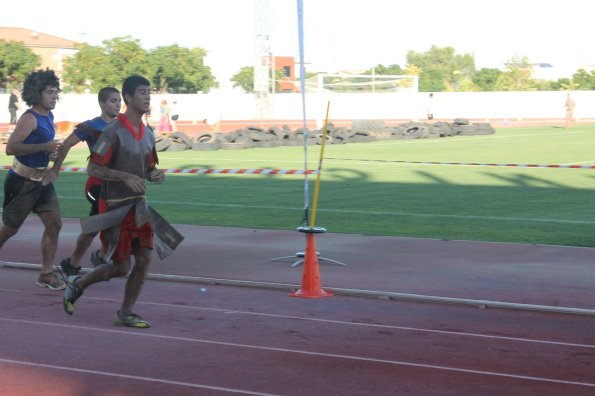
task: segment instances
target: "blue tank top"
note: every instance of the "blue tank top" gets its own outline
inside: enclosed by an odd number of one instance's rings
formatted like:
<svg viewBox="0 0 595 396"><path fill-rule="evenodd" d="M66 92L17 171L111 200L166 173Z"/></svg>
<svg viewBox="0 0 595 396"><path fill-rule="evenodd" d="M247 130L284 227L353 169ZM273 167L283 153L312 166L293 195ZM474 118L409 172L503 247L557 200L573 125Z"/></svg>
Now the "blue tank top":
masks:
<svg viewBox="0 0 595 396"><path fill-rule="evenodd" d="M38 113L29 109L25 112L32 114L37 119L37 128L24 140L23 144L41 144L49 142L53 140L55 136L54 123L53 124L54 117L52 112L50 111L47 116ZM35 168L40 168L47 167L49 160L49 152L37 152L37 153L15 156L24 165Z"/></svg>
<svg viewBox="0 0 595 396"><path fill-rule="evenodd" d="M99 134L91 134L76 128L74 132L79 139L86 142L88 146L90 151L93 147L95 143L98 138ZM96 118L89 120L85 122L86 125L99 131L103 131L103 129L109 124L100 117L96 117Z"/></svg>

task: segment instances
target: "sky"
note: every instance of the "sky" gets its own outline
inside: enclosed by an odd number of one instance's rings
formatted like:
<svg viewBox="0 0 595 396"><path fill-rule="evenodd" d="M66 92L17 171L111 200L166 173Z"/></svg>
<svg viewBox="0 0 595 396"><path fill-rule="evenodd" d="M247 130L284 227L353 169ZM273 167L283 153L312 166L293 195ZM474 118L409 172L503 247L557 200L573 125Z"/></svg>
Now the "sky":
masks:
<svg viewBox="0 0 595 396"><path fill-rule="evenodd" d="M426 52L433 45L454 48L457 54L474 54L477 68L503 68L506 62L516 56L527 56L532 63L551 63L559 75L571 76L576 69L595 64L595 30L592 26L589 0L498 0L490 3L473 0L370 0L359 2L344 0L303 0L305 66L308 71L331 72L342 70L365 70L379 64L405 66L407 51ZM22 27L72 40L98 45L104 40L126 36L137 38L146 49L175 44L185 47L202 47L208 51L207 61L222 84L242 67L255 64L256 0L116 0L102 0L97 2L62 0L29 0L20 6L4 7L0 16L0 26ZM269 0L270 13L271 53L277 56L295 56L299 61L297 0Z"/></svg>

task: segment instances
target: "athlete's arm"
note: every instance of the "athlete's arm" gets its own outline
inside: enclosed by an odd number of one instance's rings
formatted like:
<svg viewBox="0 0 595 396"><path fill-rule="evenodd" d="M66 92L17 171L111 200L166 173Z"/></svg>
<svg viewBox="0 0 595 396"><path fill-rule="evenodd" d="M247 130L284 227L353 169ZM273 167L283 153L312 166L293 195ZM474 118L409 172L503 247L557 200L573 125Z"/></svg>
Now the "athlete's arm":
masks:
<svg viewBox="0 0 595 396"><path fill-rule="evenodd" d="M94 153L88 165L87 171L88 175L102 180L120 182L124 183L136 193L145 193L146 187L143 179L134 174L116 170L109 168L108 166L102 165L93 161Z"/></svg>
<svg viewBox="0 0 595 396"><path fill-rule="evenodd" d="M14 130L10 136L5 149L7 155L25 155L40 152L53 152L59 149L62 144L59 140L54 140L46 143L34 144L27 144L23 143L27 138L37 127L37 119L31 114L26 112L19 120Z"/></svg>
<svg viewBox="0 0 595 396"><path fill-rule="evenodd" d="M62 146L58 149L57 156L51 169L48 170L41 181L42 185L46 185L56 180L60 171L61 166L67 155L70 149L81 141L77 135L73 131L62 144Z"/></svg>

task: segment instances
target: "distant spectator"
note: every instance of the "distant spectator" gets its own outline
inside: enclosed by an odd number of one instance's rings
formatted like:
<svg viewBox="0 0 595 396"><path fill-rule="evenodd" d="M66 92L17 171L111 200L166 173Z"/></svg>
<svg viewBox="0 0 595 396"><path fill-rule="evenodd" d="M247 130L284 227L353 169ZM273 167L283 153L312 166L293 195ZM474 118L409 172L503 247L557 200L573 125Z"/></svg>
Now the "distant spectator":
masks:
<svg viewBox="0 0 595 396"><path fill-rule="evenodd" d="M172 126L170 122L170 109L166 99L162 99L160 105L160 121L158 131L163 133L168 132L172 132Z"/></svg>
<svg viewBox="0 0 595 396"><path fill-rule="evenodd" d="M432 120L434 119L433 106L434 105L433 100L434 94L432 93L430 93L428 98L427 105L427 118L428 120Z"/></svg>
<svg viewBox="0 0 595 396"><path fill-rule="evenodd" d="M177 129L176 123L179 118L179 116L177 108L177 101L173 101L171 108L170 106L171 122L172 128L175 132Z"/></svg>
<svg viewBox="0 0 595 396"><path fill-rule="evenodd" d="M20 110L19 96L19 92L17 89L13 89L10 95L9 100L8 108L10 115L10 125L16 125L17 121L17 111Z"/></svg>
<svg viewBox="0 0 595 396"><path fill-rule="evenodd" d="M575 118L574 117L574 110L576 106L576 104L572 97L571 96L568 92L567 97L565 104L566 112L566 128L570 128L574 126L576 122Z"/></svg>

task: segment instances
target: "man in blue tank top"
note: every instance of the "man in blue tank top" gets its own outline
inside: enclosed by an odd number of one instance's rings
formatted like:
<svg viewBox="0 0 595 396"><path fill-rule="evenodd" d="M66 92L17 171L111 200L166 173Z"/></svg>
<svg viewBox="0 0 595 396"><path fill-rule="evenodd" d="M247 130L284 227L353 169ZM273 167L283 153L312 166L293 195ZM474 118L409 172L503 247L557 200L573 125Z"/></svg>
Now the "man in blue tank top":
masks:
<svg viewBox="0 0 595 396"><path fill-rule="evenodd" d="M77 144L82 141L86 142L90 152L104 128L116 118L120 112L122 99L119 90L113 87L103 87L98 94L98 101L101 111L101 115L85 122L77 126L75 130L65 139L62 147L53 166L56 173L60 171L60 168L70 149ZM77 239L75 248L71 256L60 261L60 266L63 272L68 276L78 275L81 268L80 263L82 257L90 246L98 232L91 233L80 233ZM102 181L94 177L89 176L85 185L85 196L91 204L90 216L98 214L98 204ZM91 261L94 267L98 265L102 264L101 254L99 250L91 253ZM48 178L54 175L49 173Z"/></svg>
<svg viewBox="0 0 595 396"><path fill-rule="evenodd" d="M54 109L59 97L60 87L58 79L52 69L34 71L26 77L21 97L30 108L21 116L6 145L6 155L15 156L12 167L4 181L4 197L2 219L3 224L0 228L0 250L8 239L15 235L30 213L36 213L44 226L44 230L41 241L42 259L42 269L36 284L54 290L61 290L65 288L65 284L53 270L53 263L56 253L60 229L62 225L58 200L53 182L42 183L42 178L53 179L47 175L54 171L48 168L50 154L55 154L63 144L58 140L54 139L55 135L52 110Z"/></svg>

